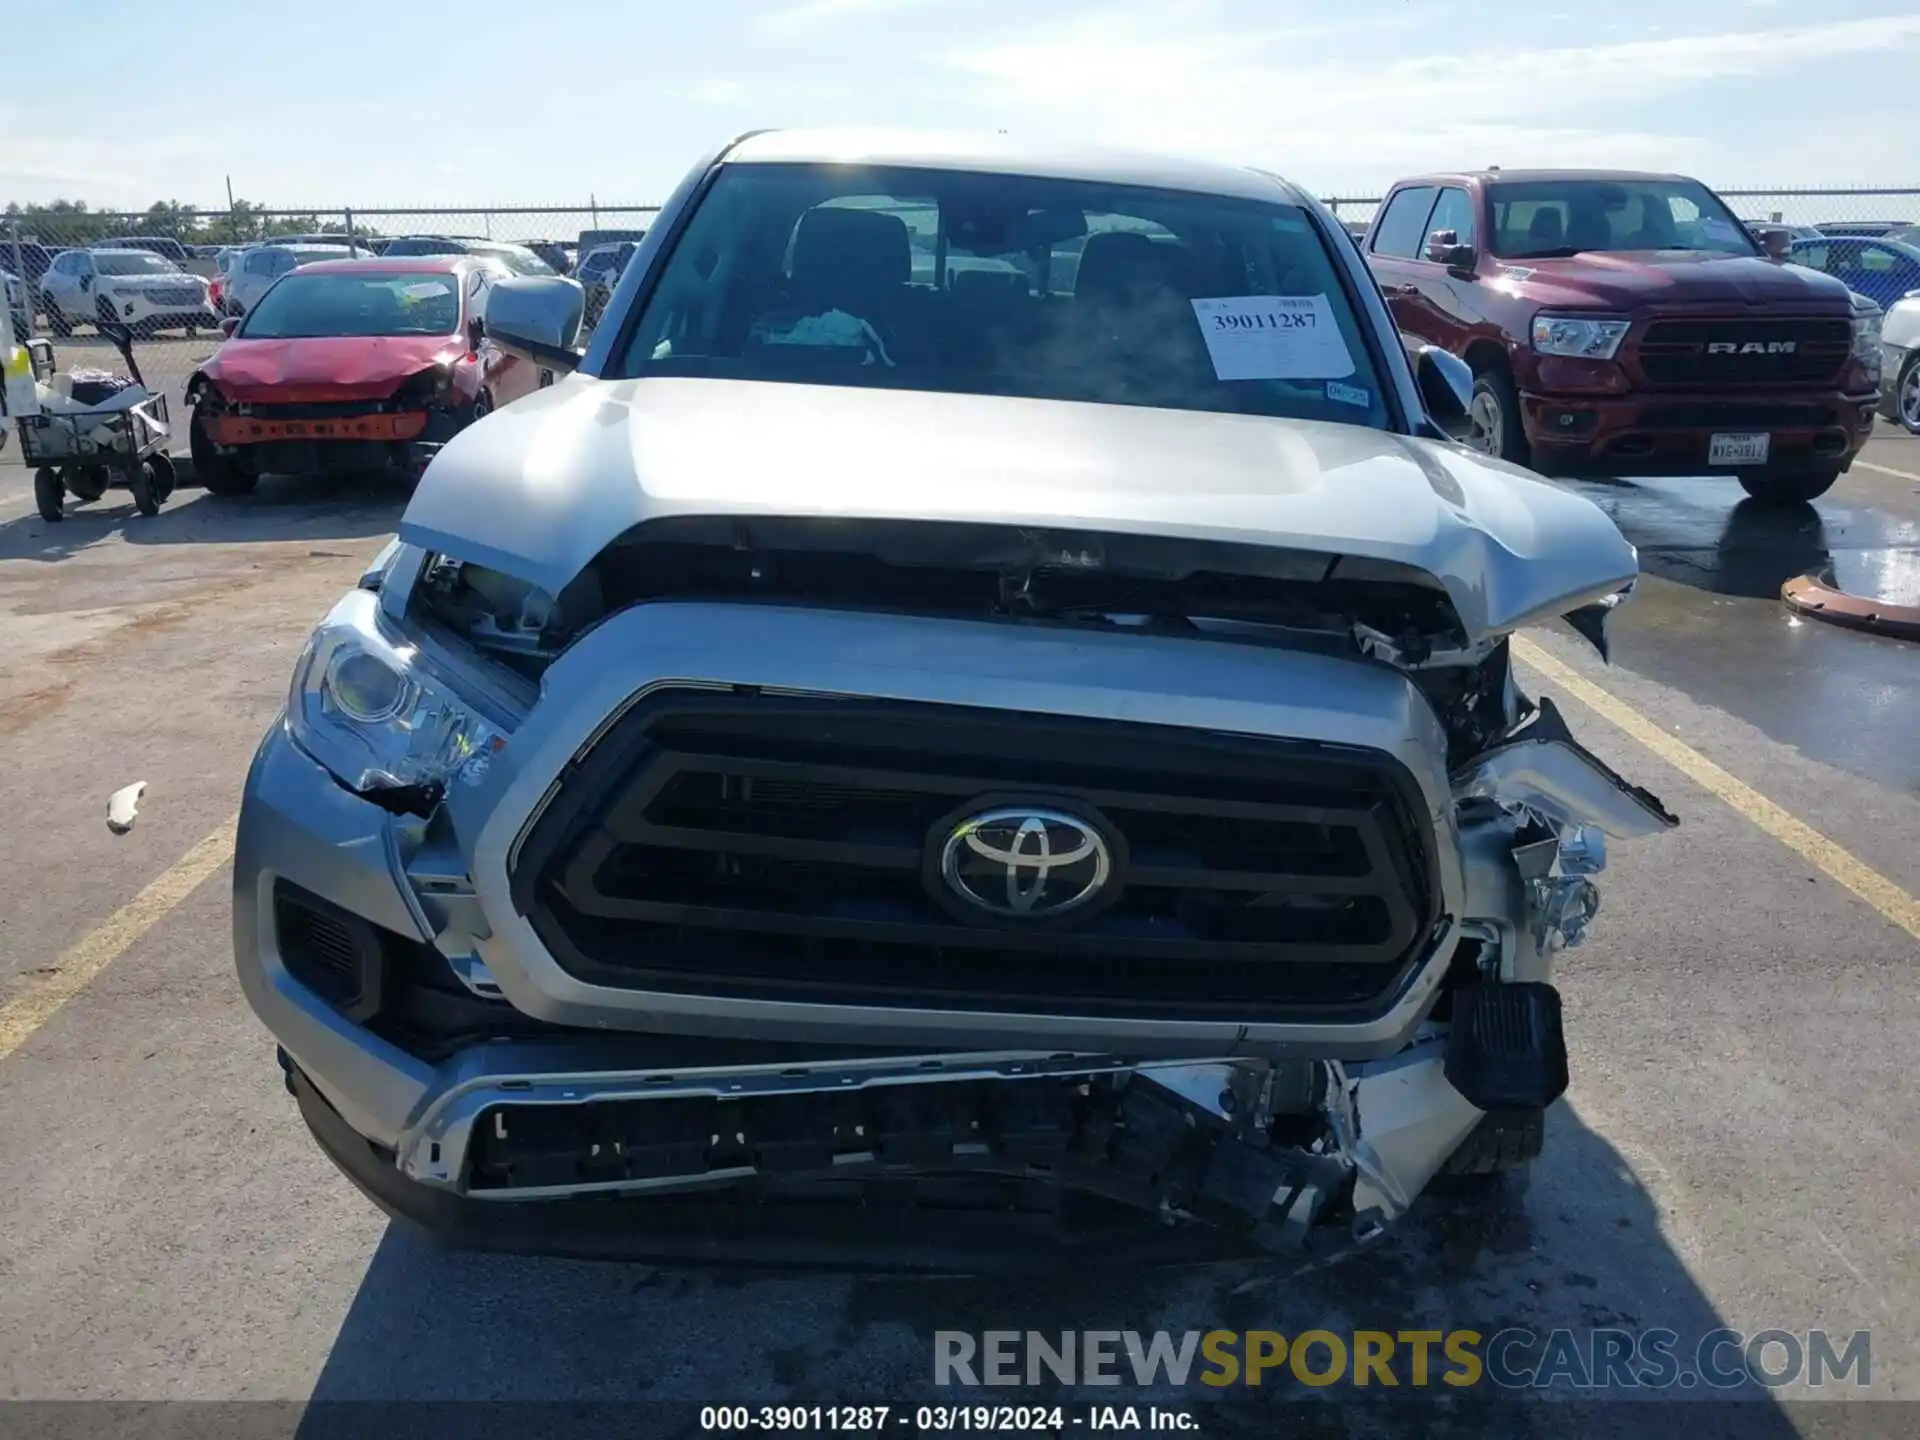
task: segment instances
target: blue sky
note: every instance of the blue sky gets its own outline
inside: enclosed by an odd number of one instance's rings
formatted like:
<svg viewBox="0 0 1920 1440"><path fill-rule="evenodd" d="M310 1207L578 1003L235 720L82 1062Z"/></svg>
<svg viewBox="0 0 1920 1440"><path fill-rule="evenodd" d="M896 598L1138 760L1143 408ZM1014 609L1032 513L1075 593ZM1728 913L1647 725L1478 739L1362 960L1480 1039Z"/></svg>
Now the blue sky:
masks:
<svg viewBox="0 0 1920 1440"><path fill-rule="evenodd" d="M708 145L753 126L866 124L995 130L1209 154L1274 167L1324 194L1369 193L1401 172L1437 165L1556 163L1680 168L1718 185L1920 184L1920 7L1911 0L1606 0L1043 0L685 0L609 5L567 0L461 0L428 6L325 0L236 2L0 0L0 201L80 196L101 207L173 199L217 207L229 173L240 196L282 206L656 202Z"/></svg>

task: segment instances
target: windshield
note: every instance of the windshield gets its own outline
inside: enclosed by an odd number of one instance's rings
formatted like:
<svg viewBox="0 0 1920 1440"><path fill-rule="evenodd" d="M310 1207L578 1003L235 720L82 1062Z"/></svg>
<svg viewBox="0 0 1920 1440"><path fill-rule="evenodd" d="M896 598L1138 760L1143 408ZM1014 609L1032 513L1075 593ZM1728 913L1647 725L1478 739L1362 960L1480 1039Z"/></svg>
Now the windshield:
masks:
<svg viewBox="0 0 1920 1440"><path fill-rule="evenodd" d="M1694 181L1649 179L1611 180L1570 179L1549 181L1501 182L1488 186L1494 224L1493 254L1504 259L1553 258L1588 252L1669 250L1702 251L1748 256L1759 253L1746 229L1708 189Z"/></svg>
<svg viewBox="0 0 1920 1440"><path fill-rule="evenodd" d="M460 243L435 237L404 237L390 242L384 253L396 256L421 256L463 253L466 247Z"/></svg>
<svg viewBox="0 0 1920 1440"><path fill-rule="evenodd" d="M468 253L484 257L498 259L518 276L554 276L558 273L539 256L530 250L515 246L475 246L468 246Z"/></svg>
<svg viewBox="0 0 1920 1440"><path fill-rule="evenodd" d="M675 245L616 371L622 376L682 376L931 390L1324 419L1386 427L1389 422L1381 381L1329 251L1307 212L1295 205L1085 182L914 169L757 164L724 169Z"/></svg>
<svg viewBox="0 0 1920 1440"><path fill-rule="evenodd" d="M326 336L379 337L452 334L459 329L459 297L454 278L437 274L295 273L287 274L260 299L237 332L242 339L308 338Z"/></svg>
<svg viewBox="0 0 1920 1440"><path fill-rule="evenodd" d="M178 267L162 257L146 252L105 253L96 252L94 256L95 268L99 274L124 276L159 273L164 274L180 273Z"/></svg>

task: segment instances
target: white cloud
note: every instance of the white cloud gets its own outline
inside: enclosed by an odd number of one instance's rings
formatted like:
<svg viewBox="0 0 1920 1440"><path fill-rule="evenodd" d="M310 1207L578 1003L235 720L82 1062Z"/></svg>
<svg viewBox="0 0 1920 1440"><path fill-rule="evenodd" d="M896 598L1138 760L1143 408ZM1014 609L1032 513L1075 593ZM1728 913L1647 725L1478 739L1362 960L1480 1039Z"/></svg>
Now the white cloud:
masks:
<svg viewBox="0 0 1920 1440"><path fill-rule="evenodd" d="M1371 187L1418 167L1466 164L1612 165L1696 169L1732 163L1723 147L1702 136L1633 127L1635 107L1718 79L1776 74L1821 59L1910 47L1920 42L1920 14L1699 36L1678 35L1586 46L1423 55L1398 59L1325 56L1288 31L1256 36L1222 27L1206 30L1145 9L1125 15L1084 14L1008 42L958 49L945 57L950 67L985 85L980 107L997 124L1266 163L1311 184Z"/></svg>
<svg viewBox="0 0 1920 1440"><path fill-rule="evenodd" d="M736 80L715 78L704 81L683 92L685 98L696 103L708 105L726 105L738 100L744 91L742 85Z"/></svg>
<svg viewBox="0 0 1920 1440"><path fill-rule="evenodd" d="M850 17L900 9L925 2L923 0L803 0L799 3L763 15L758 23L760 29L771 34L789 34L810 29Z"/></svg>

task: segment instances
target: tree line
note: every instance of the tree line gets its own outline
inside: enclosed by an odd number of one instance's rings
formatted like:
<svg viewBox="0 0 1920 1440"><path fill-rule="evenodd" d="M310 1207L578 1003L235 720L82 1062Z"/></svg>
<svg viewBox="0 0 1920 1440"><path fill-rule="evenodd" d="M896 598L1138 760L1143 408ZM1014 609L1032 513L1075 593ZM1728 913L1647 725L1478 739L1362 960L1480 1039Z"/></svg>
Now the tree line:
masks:
<svg viewBox="0 0 1920 1440"><path fill-rule="evenodd" d="M22 240L34 239L49 246L87 246L116 235L134 233L172 238L184 244L234 244L266 240L276 236L318 232L340 227L314 214L268 213L266 207L238 199L230 209L204 210L190 203L158 200L143 211L92 210L85 201L58 199L45 204L8 203L0 214L0 244L9 239L15 226ZM356 222L355 232L372 236L380 232Z"/></svg>

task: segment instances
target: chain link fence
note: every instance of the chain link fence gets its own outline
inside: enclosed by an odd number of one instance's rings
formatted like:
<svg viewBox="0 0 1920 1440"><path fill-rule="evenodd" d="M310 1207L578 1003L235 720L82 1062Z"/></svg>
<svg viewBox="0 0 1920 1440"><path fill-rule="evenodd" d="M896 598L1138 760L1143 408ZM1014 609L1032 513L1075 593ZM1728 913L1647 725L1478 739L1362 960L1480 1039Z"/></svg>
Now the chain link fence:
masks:
<svg viewBox="0 0 1920 1440"><path fill-rule="evenodd" d="M220 319L241 311L287 261L267 259L261 252L276 245L336 246L336 253L383 252L400 241L399 253L463 249L499 254L517 269L532 261L573 275L587 287L589 321L595 318L635 241L653 222L658 206L600 204L590 199L585 205L430 208L265 208L242 201L225 211L162 203L140 212L99 211L64 202L46 207L7 206L0 214L0 257L10 318L18 332L57 337L62 365L122 369L118 355L96 330L99 319L136 320L136 357L149 387L167 389L175 416L185 415L179 389L217 339ZM1920 224L1920 186L1883 188L1730 189L1719 192L1749 222L1804 227L1881 222ZM183 273L162 307L112 315L121 286L110 270ZM1325 201L1340 220L1362 231L1379 205L1379 197L1333 196Z"/></svg>

